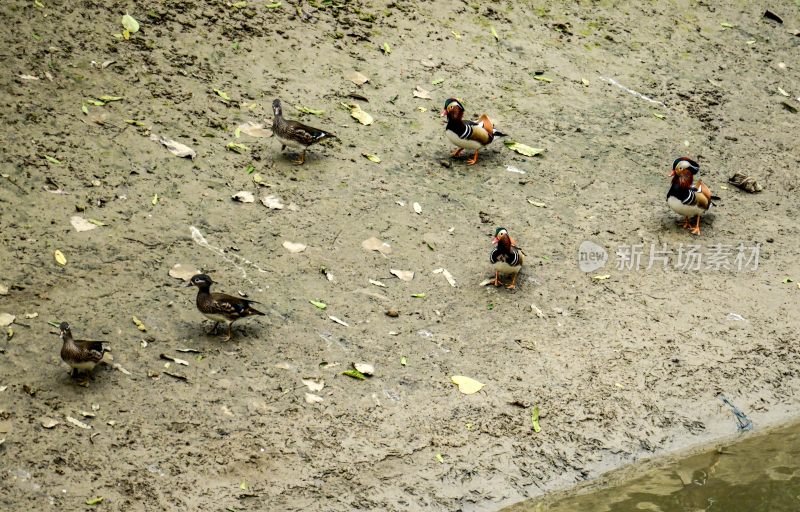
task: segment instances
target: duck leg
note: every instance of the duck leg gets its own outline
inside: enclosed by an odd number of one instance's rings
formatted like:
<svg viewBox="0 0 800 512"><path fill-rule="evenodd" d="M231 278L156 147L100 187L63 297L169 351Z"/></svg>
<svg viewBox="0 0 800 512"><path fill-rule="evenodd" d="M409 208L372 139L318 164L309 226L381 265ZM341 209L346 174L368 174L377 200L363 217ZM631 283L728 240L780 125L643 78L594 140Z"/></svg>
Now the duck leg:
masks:
<svg viewBox="0 0 800 512"><path fill-rule="evenodd" d="M518 273L514 273L512 277L512 283L506 287L508 288L506 289L515 289L516 286L515 283Z"/></svg>
<svg viewBox="0 0 800 512"><path fill-rule="evenodd" d="M232 328L233 322L229 322L231 323L228 323L228 329L226 337L222 340L225 342L227 342L231 340L232 336Z"/></svg>
<svg viewBox="0 0 800 512"><path fill-rule="evenodd" d="M690 220L688 216L686 216L683 223L683 228L687 229L692 228L692 226Z"/></svg>
<svg viewBox="0 0 800 512"><path fill-rule="evenodd" d="M499 272L496 272L495 279L493 283L494 286L499 286L502 284L499 279Z"/></svg>
<svg viewBox="0 0 800 512"><path fill-rule="evenodd" d="M463 148L458 148L451 153L451 157L458 157L463 152Z"/></svg>
<svg viewBox="0 0 800 512"><path fill-rule="evenodd" d="M473 165L477 162L478 158L478 154L479 150L476 149L474 155L475 156L471 159L468 159L466 163L469 165Z"/></svg>
<svg viewBox="0 0 800 512"><path fill-rule="evenodd" d="M697 219L695 227L692 230L692 234L700 235L701 230L700 227L700 215L697 215Z"/></svg>
<svg viewBox="0 0 800 512"><path fill-rule="evenodd" d="M304 148L298 160L293 160L293 162L294 164L301 165L303 164L305 159L306 151Z"/></svg>
<svg viewBox="0 0 800 512"><path fill-rule="evenodd" d="M215 322L211 329L206 331L206 334L209 334L216 333L219 323L220 322Z"/></svg>

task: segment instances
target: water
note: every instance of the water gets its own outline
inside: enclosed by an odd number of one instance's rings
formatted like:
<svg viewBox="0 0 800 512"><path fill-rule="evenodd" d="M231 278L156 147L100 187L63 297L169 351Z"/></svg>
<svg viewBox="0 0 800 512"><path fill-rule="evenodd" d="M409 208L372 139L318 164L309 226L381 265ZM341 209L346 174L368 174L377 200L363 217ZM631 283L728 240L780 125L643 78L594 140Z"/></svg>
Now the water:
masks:
<svg viewBox="0 0 800 512"><path fill-rule="evenodd" d="M611 482L608 486L579 494L574 491L520 504L507 508L504 512L630 512L641 511L666 512L800 512L800 423L761 434L745 436L740 441L704 453L666 461L653 469L646 469L639 465L607 475Z"/></svg>

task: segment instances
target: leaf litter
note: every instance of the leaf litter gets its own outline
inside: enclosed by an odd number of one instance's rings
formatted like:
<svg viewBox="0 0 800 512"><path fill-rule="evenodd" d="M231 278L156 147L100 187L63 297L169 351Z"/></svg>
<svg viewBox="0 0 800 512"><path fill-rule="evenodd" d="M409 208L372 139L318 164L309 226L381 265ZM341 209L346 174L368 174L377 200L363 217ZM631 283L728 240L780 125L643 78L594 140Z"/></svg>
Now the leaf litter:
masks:
<svg viewBox="0 0 800 512"><path fill-rule="evenodd" d="M484 384L480 382L469 377L459 375L451 376L451 381L458 386L460 392L467 394L472 394L476 393L481 390L484 386Z"/></svg>
<svg viewBox="0 0 800 512"><path fill-rule="evenodd" d="M380 240L375 237L370 238L362 242L362 248L368 251L376 251L380 253L385 256L391 254L392 250L391 245L387 243Z"/></svg>
<svg viewBox="0 0 800 512"><path fill-rule="evenodd" d="M195 151L190 147L172 140L160 136L155 134L150 134L150 140L158 142L168 149L167 150L177 157L195 159L197 155Z"/></svg>

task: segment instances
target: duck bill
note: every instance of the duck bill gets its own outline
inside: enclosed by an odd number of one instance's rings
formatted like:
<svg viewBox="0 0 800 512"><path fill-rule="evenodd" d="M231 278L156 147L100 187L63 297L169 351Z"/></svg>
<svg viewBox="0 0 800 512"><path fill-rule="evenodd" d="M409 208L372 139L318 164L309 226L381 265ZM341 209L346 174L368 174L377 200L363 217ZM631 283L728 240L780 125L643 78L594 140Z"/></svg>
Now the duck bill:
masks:
<svg viewBox="0 0 800 512"><path fill-rule="evenodd" d="M492 238L492 243L493 245L497 245L499 242L499 238L497 238L496 236Z"/></svg>
<svg viewBox="0 0 800 512"><path fill-rule="evenodd" d="M191 287L194 285L191 282L191 281L187 283L186 287Z"/></svg>
<svg viewBox="0 0 800 512"><path fill-rule="evenodd" d="M446 109L442 109L440 112L440 117L443 117L447 115L447 111Z"/></svg>

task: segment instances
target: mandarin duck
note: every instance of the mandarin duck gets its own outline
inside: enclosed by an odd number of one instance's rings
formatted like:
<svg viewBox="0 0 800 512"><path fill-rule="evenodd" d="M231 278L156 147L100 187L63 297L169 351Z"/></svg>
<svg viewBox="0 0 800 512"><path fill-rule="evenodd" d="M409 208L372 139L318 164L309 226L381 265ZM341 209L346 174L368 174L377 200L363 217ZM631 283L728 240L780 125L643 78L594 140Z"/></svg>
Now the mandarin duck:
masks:
<svg viewBox="0 0 800 512"><path fill-rule="evenodd" d="M669 176L672 177L672 183L666 198L667 202L671 209L685 217L683 227L687 229L691 228L693 234L700 234L700 217L705 214L713 204L712 200L719 200L718 196L713 196L708 187L700 180L693 186L694 175L699 172L699 164L687 157L680 157L673 162L672 171ZM694 216L698 216L694 227L689 219Z"/></svg>
<svg viewBox="0 0 800 512"><path fill-rule="evenodd" d="M458 157L464 149L475 150L473 158L467 160L468 166L477 163L479 149L491 143L495 137L502 137L507 135L495 129L493 123L486 114L482 115L477 122L463 120L464 107L455 97L445 100L444 108L441 112L440 116L447 116L446 136L458 149L453 152L451 156Z"/></svg>
<svg viewBox="0 0 800 512"><path fill-rule="evenodd" d="M240 297L236 297L222 293L210 293L210 287L215 282L206 274L197 274L192 277L186 287L198 286L198 293L196 299L197 309L207 318L215 322L209 333L216 331L220 322L225 322L228 328L227 335L223 341L229 341L232 336L232 325L236 320L250 316L265 314L253 308L250 304L257 304L258 302Z"/></svg>
<svg viewBox="0 0 800 512"><path fill-rule="evenodd" d="M296 121L284 119L282 113L282 107L279 99L275 99L272 104L274 114L272 131L282 144L281 151L283 151L287 146L295 148L302 148L302 152L300 156L297 160L292 161L296 164L303 164L305 159L306 149L310 146L327 138L337 138L331 133L305 125Z"/></svg>
<svg viewBox="0 0 800 512"><path fill-rule="evenodd" d="M83 340L74 340L71 331L70 323L63 322L59 324L60 336L63 343L60 353L61 359L71 367L71 376L76 377L81 371L90 372L94 369L96 365L102 362L109 363L112 359L110 353L107 353L107 348L101 341Z"/></svg>
<svg viewBox="0 0 800 512"><path fill-rule="evenodd" d="M496 272L494 282L494 286L499 286L502 284L499 278L500 275L512 275L512 283L506 287L513 290L516 286L515 281L524 261L524 252L516 246L515 240L510 236L505 228L498 227L495 232L492 242L495 247L490 254L490 260L494 267Z"/></svg>

